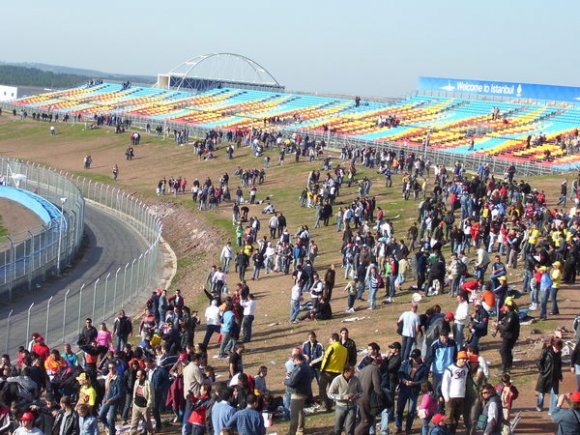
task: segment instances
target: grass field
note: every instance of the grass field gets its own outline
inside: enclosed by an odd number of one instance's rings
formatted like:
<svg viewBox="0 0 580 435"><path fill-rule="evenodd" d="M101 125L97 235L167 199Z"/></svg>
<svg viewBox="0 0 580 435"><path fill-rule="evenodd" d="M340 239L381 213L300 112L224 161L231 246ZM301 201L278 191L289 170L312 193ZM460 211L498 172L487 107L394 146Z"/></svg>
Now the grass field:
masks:
<svg viewBox="0 0 580 435"><path fill-rule="evenodd" d="M189 146L177 146L171 141L147 135L135 149L136 157L132 162L124 161L124 152L129 142L129 132L117 136L109 129L83 130L84 125L57 125L57 136L50 137L47 123L29 121L24 122L3 115L0 119L0 151L9 156L32 160L112 185L111 168L116 162L120 167L120 176L117 185L130 192L135 192L158 210L171 209L173 213L164 220L165 236L178 257L177 275L171 287L182 289L188 302L203 314L207 301L199 291L211 264L218 262L220 249L228 238L235 244L234 231L231 222L231 204L221 204L216 211L197 212L189 194L159 197L155 193L156 182L163 177L182 176L188 179L188 189L195 177L202 181L209 176L216 184L224 171L230 173L230 188L234 193L238 183L233 173L238 165L244 168L262 167L262 159L256 160L246 148L236 150L234 160L225 160L223 146L213 161L198 161ZM270 196L277 209L286 215L291 235L303 224L307 224L321 251L315 265L322 275L331 264L337 265L337 281L333 296L334 320L291 325L287 323L291 277L275 273L263 276L249 284L258 301L253 341L247 345L249 350L244 359L245 371L253 375L262 363L269 367L268 386L278 394L282 393L283 366L292 348L306 340L308 330L316 330L320 341L325 344L330 334L346 324L359 348L365 348L368 342L376 340L384 350L396 338L395 323L400 313L408 309L411 293L407 287L414 282L410 274L404 291L397 295L395 303L381 306L377 311L366 311L366 303L357 303L358 321L345 323L346 296L342 291L345 284L340 258L341 235L334 225L314 229L314 209L300 208L298 198L305 185L309 171L321 168L322 161L294 163L293 158L287 158L284 167L277 166L277 151L267 151L271 156L271 167L266 170L266 182L258 188L258 199ZM525 433L534 433L548 421L546 415L532 412L534 376L527 367L539 354L536 341L543 336L530 334L532 327L525 327L515 356L520 361L514 375L521 397L515 407L525 408L526 416L521 425ZM392 218L397 237L402 239L408 227L417 219L418 201L401 199L401 180L395 175L392 188L385 188L383 178L360 165L358 179L366 175L373 180L371 195L375 195L387 218ZM532 326L547 334L561 324L568 326L580 304L576 289L564 288L561 292L562 304L561 317ZM329 434L334 416L323 414L308 417L307 426L309 434ZM533 185L540 185L554 204L563 175L527 180ZM483 355L494 364L492 375L497 374L498 340L487 336L483 343ZM435 303L442 305L445 310L455 310L455 301L443 294L422 303L420 311ZM352 188L343 187L338 201L348 203L356 197L357 190L354 184ZM267 217L260 214L261 206L251 206L250 216L258 216L262 222L261 236L267 232ZM215 344L210 349L210 362L224 376L225 362L213 360ZM85 154L91 154L95 163L90 171L82 171L82 160ZM521 269L508 271L510 283L521 280ZM276 422L271 432L286 433L286 423ZM235 284L237 277L232 271L227 277L230 288ZM203 230L203 240L193 236ZM148 295L151 289L144 289L144 295Z"/></svg>

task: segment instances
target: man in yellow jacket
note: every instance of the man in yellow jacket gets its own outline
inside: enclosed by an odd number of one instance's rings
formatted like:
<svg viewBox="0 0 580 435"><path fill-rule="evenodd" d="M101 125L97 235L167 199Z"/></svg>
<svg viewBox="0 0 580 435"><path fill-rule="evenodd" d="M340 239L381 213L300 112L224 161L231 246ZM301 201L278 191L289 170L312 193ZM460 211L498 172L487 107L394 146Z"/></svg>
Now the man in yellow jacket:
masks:
<svg viewBox="0 0 580 435"><path fill-rule="evenodd" d="M332 407L332 402L327 395L327 387L331 384L332 380L343 372L345 365L347 361L348 353L347 349L340 343L340 339L338 333L333 333L329 340L329 345L325 351L320 370L319 394L320 404L321 406L320 411L330 411Z"/></svg>

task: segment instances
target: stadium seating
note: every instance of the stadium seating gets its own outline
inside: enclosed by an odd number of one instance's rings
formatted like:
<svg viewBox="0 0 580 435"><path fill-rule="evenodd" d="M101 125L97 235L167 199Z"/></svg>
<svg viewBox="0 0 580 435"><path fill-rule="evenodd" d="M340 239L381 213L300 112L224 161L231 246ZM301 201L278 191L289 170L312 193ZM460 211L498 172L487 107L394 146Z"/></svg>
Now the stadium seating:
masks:
<svg viewBox="0 0 580 435"><path fill-rule="evenodd" d="M363 101L357 105L353 100L345 99L229 88L213 89L197 94L188 92L108 83L51 92L17 100L16 104L39 110L79 114L89 117L99 114L117 113L154 120L164 120L215 129L282 128L299 132L315 131L332 133L369 141L401 143L410 146L422 146L428 137L430 146L455 154L473 154L516 161L530 160L547 165L551 164L566 168L580 164L579 159L568 155L555 143L557 138L570 136L580 124L580 109L573 106L557 106L528 100L522 101L502 102L463 98L448 98L419 94L389 104ZM541 134L546 137L546 143L528 146L528 137ZM491 116L495 108L499 109L500 116Z"/></svg>

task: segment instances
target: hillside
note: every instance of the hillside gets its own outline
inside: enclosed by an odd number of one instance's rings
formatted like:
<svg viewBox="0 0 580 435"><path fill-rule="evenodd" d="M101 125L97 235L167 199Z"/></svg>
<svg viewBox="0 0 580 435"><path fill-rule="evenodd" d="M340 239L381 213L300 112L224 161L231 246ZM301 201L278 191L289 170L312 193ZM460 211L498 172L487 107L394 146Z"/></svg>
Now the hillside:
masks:
<svg viewBox="0 0 580 435"><path fill-rule="evenodd" d="M150 77L115 74L89 70L50 65L42 64L10 64L0 63L0 84L15 86L30 86L48 88L70 88L95 78L106 80L154 83L156 78Z"/></svg>

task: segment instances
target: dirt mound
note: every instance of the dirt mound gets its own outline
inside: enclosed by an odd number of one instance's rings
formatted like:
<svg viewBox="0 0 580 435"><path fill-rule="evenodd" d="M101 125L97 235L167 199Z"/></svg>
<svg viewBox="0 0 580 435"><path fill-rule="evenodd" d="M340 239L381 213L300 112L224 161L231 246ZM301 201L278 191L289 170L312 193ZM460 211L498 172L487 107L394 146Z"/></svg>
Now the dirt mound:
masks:
<svg viewBox="0 0 580 435"><path fill-rule="evenodd" d="M221 232L209 226L200 216L196 215L182 205L172 202L153 201L148 204L155 214L161 218L163 225L163 236L171 245L178 259L178 271L172 286L181 288L185 296L194 297L199 291L199 283L205 281L207 271L222 249L219 243L225 237Z"/></svg>

